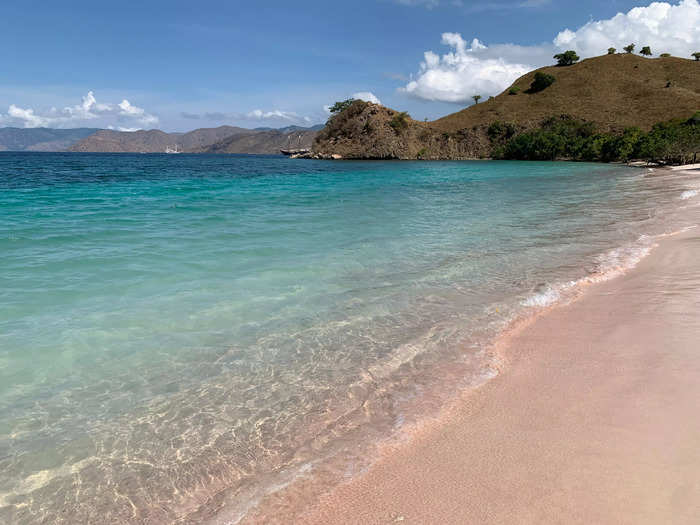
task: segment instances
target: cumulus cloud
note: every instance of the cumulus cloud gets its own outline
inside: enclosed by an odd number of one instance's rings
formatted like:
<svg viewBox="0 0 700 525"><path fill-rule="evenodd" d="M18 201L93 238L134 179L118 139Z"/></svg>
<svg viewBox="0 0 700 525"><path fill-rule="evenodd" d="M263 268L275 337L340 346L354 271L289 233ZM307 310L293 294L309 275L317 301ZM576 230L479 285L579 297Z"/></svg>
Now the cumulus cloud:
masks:
<svg viewBox="0 0 700 525"><path fill-rule="evenodd" d="M490 95L501 91L519 77L531 69L529 64L510 61L506 58L485 56L485 52L488 48L475 38L469 46L459 33L443 33L442 44L452 47L452 51L441 56L431 51L425 52L417 78L409 82L402 90L409 95L426 100L462 103L469 100L474 94Z"/></svg>
<svg viewBox="0 0 700 525"><path fill-rule="evenodd" d="M2 120L7 122L16 121L23 122L25 127L30 128L41 127L45 127L49 125L50 119L35 114L33 109L29 108L25 109L12 104L8 107L8 115Z"/></svg>
<svg viewBox="0 0 700 525"><path fill-rule="evenodd" d="M377 104L382 104L379 98L371 92L357 92L352 95L352 98L365 101Z"/></svg>
<svg viewBox="0 0 700 525"><path fill-rule="evenodd" d="M586 57L602 54L610 47L620 48L630 43L636 43L638 47L649 45L655 53L667 52L677 56L687 57L700 48L700 3L696 0L682 0L676 5L664 2L655 2L645 7L636 7L625 13L619 13L609 20L591 21L575 31L567 29L559 33L554 40L554 45L560 49L573 49Z"/></svg>
<svg viewBox="0 0 700 525"><path fill-rule="evenodd" d="M31 108L21 108L14 104L10 105L6 115L0 114L0 120L4 123L21 126L26 128L45 127L66 127L75 126L96 119L108 119L146 126L151 126L158 123L158 117L147 112L142 108L132 105L128 100L124 99L119 104L99 103L96 99L93 92L89 91L82 99L80 104L65 107L61 110L53 108L45 112L38 112ZM140 129L130 127L124 129Z"/></svg>
<svg viewBox="0 0 700 525"><path fill-rule="evenodd" d="M125 99L117 105L120 109L119 115L132 118L146 125L156 124L158 122L158 118L153 115L146 113L144 109L130 104L128 100Z"/></svg>
<svg viewBox="0 0 700 525"><path fill-rule="evenodd" d="M630 43L636 43L638 47L649 45L655 53L668 52L678 56L689 57L690 53L700 49L700 3L696 0L682 0L677 4L656 1L645 7L637 7L606 20L591 21L575 31L568 29L561 31L552 42L536 46L521 46L513 44L498 44L487 46L475 38L469 46L460 33L442 33L442 44L451 47L450 52L440 55L432 51L425 52L417 74L400 91L420 99L464 104L471 101L471 97L476 94L485 96L498 94L525 72L553 63L552 55L567 49L576 50L583 58L604 54L609 47L621 48ZM538 0L529 0L520 5L534 6L546 3Z"/></svg>

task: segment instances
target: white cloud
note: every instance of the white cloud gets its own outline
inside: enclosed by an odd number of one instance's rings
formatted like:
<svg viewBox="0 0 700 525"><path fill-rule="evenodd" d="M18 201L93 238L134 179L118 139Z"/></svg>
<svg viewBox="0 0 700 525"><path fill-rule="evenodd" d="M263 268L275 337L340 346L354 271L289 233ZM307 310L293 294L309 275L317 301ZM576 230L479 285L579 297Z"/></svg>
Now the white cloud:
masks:
<svg viewBox="0 0 700 525"><path fill-rule="evenodd" d="M509 61L502 57L489 57L485 52L489 49L475 38L469 47L459 33L443 33L442 43L453 48L450 52L440 56L431 51L425 52L418 76L404 87L402 91L412 96L427 100L461 103L468 101L474 94L491 95L501 91L519 77L531 69L529 64Z"/></svg>
<svg viewBox="0 0 700 525"><path fill-rule="evenodd" d="M381 105L381 102L379 98L371 92L357 92L352 95L352 98Z"/></svg>
<svg viewBox="0 0 700 525"><path fill-rule="evenodd" d="M658 53L667 52L677 56L686 57L700 48L700 3L696 0L682 0L676 5L664 2L655 2L645 7L636 7L625 13L619 13L609 20L592 21L575 31L567 29L559 33L554 40L554 45L560 49L573 49L585 57L603 54L610 47L620 48L634 42L639 50L643 46L650 46L653 52Z"/></svg>
<svg viewBox="0 0 700 525"><path fill-rule="evenodd" d="M7 116L3 120L10 122L15 121L19 121L24 123L24 127L30 128L41 127L45 127L49 125L51 121L51 119L37 115L34 112L31 108L24 109L12 104L9 107Z"/></svg>
<svg viewBox="0 0 700 525"><path fill-rule="evenodd" d="M440 4L439 0L394 0L394 3L407 6L422 6L431 9L438 6Z"/></svg>
<svg viewBox="0 0 700 525"><path fill-rule="evenodd" d="M136 128L122 127L120 126L116 127L109 125L111 126L107 126L107 129L119 131L124 132L133 132L141 130L141 128Z"/></svg>
<svg viewBox="0 0 700 525"><path fill-rule="evenodd" d="M609 47L621 48L630 43L637 43L637 49L648 44L655 53L668 52L676 56L689 57L690 53L700 49L700 5L697 0L683 0L676 4L655 1L646 7L637 7L626 13L619 13L610 19L590 22L575 31L568 29L560 32L552 42L536 46L520 46L513 44L497 44L486 47L476 37L469 47L460 33L442 33L442 44L452 47L451 51L441 56L431 51L425 52L419 71L400 91L420 99L464 104L470 102L473 95L478 94L485 96L499 94L520 76L528 71L554 62L551 55L567 49L575 49L583 58L604 54ZM532 0L521 4L533 6L545 3L537 0Z"/></svg>
<svg viewBox="0 0 700 525"><path fill-rule="evenodd" d="M121 122L135 123L144 126L151 126L158 123L158 117L147 112L142 108L132 105L125 99L117 105L112 104L98 103L93 92L89 91L82 99L81 103L73 106L67 106L60 110L54 108L42 113L36 111L32 108L21 108L12 103L9 107L7 115L0 114L0 121L14 125L22 126L26 128L45 127L65 127L76 126L86 122L97 119L108 120L112 119ZM130 127L124 129L140 129Z"/></svg>
<svg viewBox="0 0 700 525"><path fill-rule="evenodd" d="M117 105L120 109L120 115L132 118L146 125L156 124L158 122L158 118L145 112L144 108L137 107L130 104L128 100L125 99Z"/></svg>
<svg viewBox="0 0 700 525"><path fill-rule="evenodd" d="M266 111L255 109L244 116L250 120L282 120L294 122L306 119L304 117L300 117L297 113L278 110Z"/></svg>

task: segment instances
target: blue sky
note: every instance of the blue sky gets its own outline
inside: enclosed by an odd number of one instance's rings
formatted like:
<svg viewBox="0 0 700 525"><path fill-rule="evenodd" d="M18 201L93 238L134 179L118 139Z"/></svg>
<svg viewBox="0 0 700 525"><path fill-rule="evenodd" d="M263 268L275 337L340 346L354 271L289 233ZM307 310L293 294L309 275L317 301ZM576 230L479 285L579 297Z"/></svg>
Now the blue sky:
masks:
<svg viewBox="0 0 700 525"><path fill-rule="evenodd" d="M531 0L488 2L444 0L371 0L350 2L308 1L265 2L148 0L115 2L2 0L0 16L0 125L71 127L80 125L123 128L156 127L171 131L230 124L251 127L324 122L324 106L357 93L371 93L385 105L408 110L414 118L435 118L466 106L473 90L486 96L503 88L525 69L544 65L559 48L552 42L567 28L575 34L574 39L559 37L559 46L578 48L584 56L598 53L608 40L637 36L645 42L669 42L669 37L679 36L673 50L680 55L700 41L700 5L694 0L670 3L665 11L642 11L645 18L661 22L672 15L687 22L679 35L644 33L645 29L626 13L649 2ZM620 11L626 17L621 23L613 18ZM429 50L435 54L437 62L424 55Z"/></svg>

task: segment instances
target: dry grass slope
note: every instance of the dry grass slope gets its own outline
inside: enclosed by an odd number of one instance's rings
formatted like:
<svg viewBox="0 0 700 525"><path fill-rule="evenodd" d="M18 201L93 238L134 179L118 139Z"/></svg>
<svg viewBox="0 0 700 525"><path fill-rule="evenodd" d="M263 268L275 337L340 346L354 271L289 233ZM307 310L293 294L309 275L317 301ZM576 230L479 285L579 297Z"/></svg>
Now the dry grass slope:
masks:
<svg viewBox="0 0 700 525"><path fill-rule="evenodd" d="M616 54L591 58L571 66L563 67L551 66L537 70L555 77L556 81L542 92L532 94L524 93L532 83L536 70L525 75L512 84L520 91L515 95L510 95L508 89L495 98L432 122L432 126L442 131L454 131L468 127L488 125L497 120L513 122L529 127L550 116L567 114L578 119L596 123L600 131L615 131L634 126L647 130L655 123L673 118L687 118L700 109L700 62L673 57L650 59L631 54Z"/></svg>
<svg viewBox="0 0 700 525"><path fill-rule="evenodd" d="M398 112L373 104L358 101L346 111L334 117L319 134L313 148L314 152L322 156L338 154L346 158L451 159L488 157L492 151L486 130L495 121L514 123L521 130L535 128L548 117L566 115L591 123L601 132L619 132L634 125L648 131L655 123L675 118L688 118L700 109L700 62L672 57L651 59L629 54L617 54L591 58L567 67L549 66L526 74L498 96L432 122L420 122L407 118L405 126L399 129L391 125ZM556 77L554 83L539 93L526 93L538 71ZM518 94L509 94L512 87Z"/></svg>

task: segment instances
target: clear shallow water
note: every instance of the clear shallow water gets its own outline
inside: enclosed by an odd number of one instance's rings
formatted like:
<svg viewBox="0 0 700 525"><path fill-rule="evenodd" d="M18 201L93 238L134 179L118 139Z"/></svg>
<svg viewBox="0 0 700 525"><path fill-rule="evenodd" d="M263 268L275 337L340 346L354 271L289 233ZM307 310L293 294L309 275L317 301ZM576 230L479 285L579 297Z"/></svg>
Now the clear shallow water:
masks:
<svg viewBox="0 0 700 525"><path fill-rule="evenodd" d="M9 523L144 522L200 521L218 509L237 519L266 491L282 485L320 458L337 455L361 438L380 437L397 428L424 399L444 399L431 393L479 382L493 374L486 344L516 315L557 300L567 282L632 264L652 241L646 237L682 227L678 208L696 204L698 182L678 175L650 176L643 170L592 164L487 162L306 162L274 157L2 153L0 161L0 521Z"/></svg>

